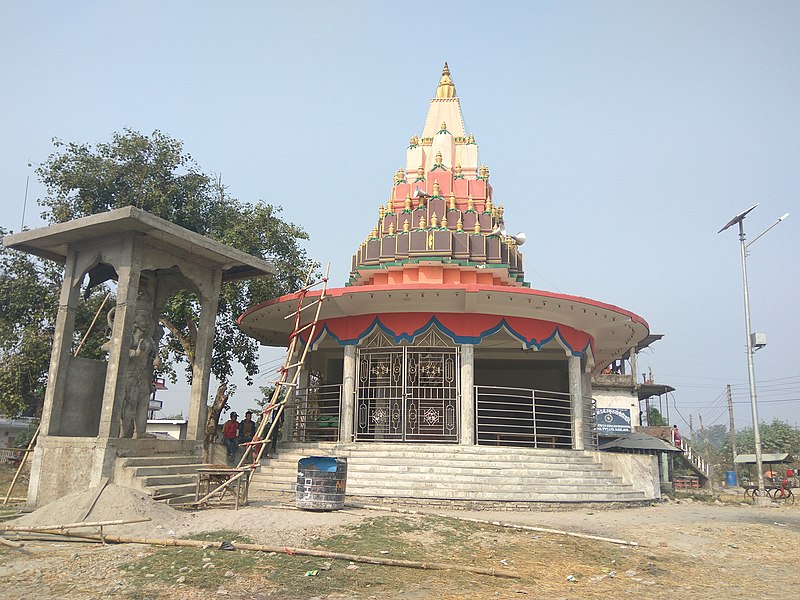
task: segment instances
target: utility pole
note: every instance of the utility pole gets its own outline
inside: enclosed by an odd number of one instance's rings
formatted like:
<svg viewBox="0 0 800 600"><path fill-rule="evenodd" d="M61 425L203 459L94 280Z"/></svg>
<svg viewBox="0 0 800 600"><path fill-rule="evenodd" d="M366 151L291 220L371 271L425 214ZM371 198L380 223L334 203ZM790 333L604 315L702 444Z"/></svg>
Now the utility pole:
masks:
<svg viewBox="0 0 800 600"><path fill-rule="evenodd" d="M699 415L700 426L701 436L701 440L700 440L704 445L707 443L707 439L705 429L703 423L702 415L703 414Z"/></svg>
<svg viewBox="0 0 800 600"><path fill-rule="evenodd" d="M694 442L694 435L693 422L693 418L691 414L689 416L689 425L690 441L693 446Z"/></svg>
<svg viewBox="0 0 800 600"><path fill-rule="evenodd" d="M736 481L739 482L738 470L735 461L737 455L735 430L734 423L734 418L731 385L727 384L727 399L729 415L729 424L731 440L732 458L732 466L736 477Z"/></svg>

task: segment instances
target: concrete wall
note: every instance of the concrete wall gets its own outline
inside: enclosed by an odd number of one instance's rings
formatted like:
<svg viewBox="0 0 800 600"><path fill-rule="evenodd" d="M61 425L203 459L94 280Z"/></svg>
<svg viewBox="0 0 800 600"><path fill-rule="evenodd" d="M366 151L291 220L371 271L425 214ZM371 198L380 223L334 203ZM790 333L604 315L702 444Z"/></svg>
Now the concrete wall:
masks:
<svg viewBox="0 0 800 600"><path fill-rule="evenodd" d="M103 392L107 369L107 362L77 357L70 357L61 421L59 427L59 435L73 437L94 437L98 436L100 416L102 411Z"/></svg>
<svg viewBox="0 0 800 600"><path fill-rule="evenodd" d="M638 401L638 397L631 391L615 389L605 389L596 387L593 383L592 396L596 402L596 408L603 408L630 409L631 423L634 428L640 424L640 411Z"/></svg>
<svg viewBox="0 0 800 600"><path fill-rule="evenodd" d="M115 482L121 472L118 466L121 458L139 456L157 456L161 454L186 454L199 455L203 444L195 441L166 441L151 439L131 439L49 436L39 438L33 453L31 476L28 494L28 506L34 508L41 506L66 495L96 487L104 476Z"/></svg>
<svg viewBox="0 0 800 600"><path fill-rule="evenodd" d="M654 455L631 454L608 452L590 452L604 467L611 470L614 475L622 478L623 482L631 485L638 491L642 491L647 499L656 499L661 497L661 493L658 458Z"/></svg>

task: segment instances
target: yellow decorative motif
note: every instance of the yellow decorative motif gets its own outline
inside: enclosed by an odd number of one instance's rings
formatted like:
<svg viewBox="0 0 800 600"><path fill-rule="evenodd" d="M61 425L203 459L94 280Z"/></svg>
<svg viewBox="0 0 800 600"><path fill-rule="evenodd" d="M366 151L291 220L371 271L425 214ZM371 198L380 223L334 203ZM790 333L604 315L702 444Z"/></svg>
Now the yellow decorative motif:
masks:
<svg viewBox="0 0 800 600"><path fill-rule="evenodd" d="M454 169L454 176L456 177L460 177L462 174L462 167L460 163L456 165Z"/></svg>
<svg viewBox="0 0 800 600"><path fill-rule="evenodd" d="M449 199L449 209L452 210L457 210L455 194L452 190Z"/></svg>
<svg viewBox="0 0 800 600"><path fill-rule="evenodd" d="M418 178L423 179L424 177L424 169L423 165L420 165L417 170L417 174Z"/></svg>
<svg viewBox="0 0 800 600"><path fill-rule="evenodd" d="M474 211L474 203L473 199L471 195L469 195L468 198L467 206L467 210L472 211Z"/></svg>
<svg viewBox="0 0 800 600"><path fill-rule="evenodd" d="M391 197L387 202L385 211L387 212L385 213L392 213L393 211L393 203Z"/></svg>
<svg viewBox="0 0 800 600"><path fill-rule="evenodd" d="M435 158L435 164L439 165L443 164L443 159L441 151L437 151Z"/></svg>
<svg viewBox="0 0 800 600"><path fill-rule="evenodd" d="M431 194L435 197L439 197L440 195L440 190L438 181L434 181L433 186L433 194Z"/></svg>
<svg viewBox="0 0 800 600"><path fill-rule="evenodd" d="M426 220L424 215L420 217L418 225L420 229L422 229L426 228Z"/></svg>
<svg viewBox="0 0 800 600"><path fill-rule="evenodd" d="M473 231L476 234L481 232L481 227L479 222L477 220L474 226Z"/></svg>
<svg viewBox="0 0 800 600"><path fill-rule="evenodd" d="M490 212L490 213L493 212L493 204L491 198L488 198L486 204L485 211Z"/></svg>
<svg viewBox="0 0 800 600"><path fill-rule="evenodd" d="M386 213L385 208L382 204L381 206L380 204L378 212L380 220L381 219L383 219Z"/></svg>
<svg viewBox="0 0 800 600"><path fill-rule="evenodd" d="M447 228L448 224L448 222L446 216L444 216L441 221L441 227L446 228Z"/></svg>
<svg viewBox="0 0 800 600"><path fill-rule="evenodd" d="M456 95L455 87L450 77L450 72L446 61L442 71L442 75L436 91L436 98L454 98Z"/></svg>
<svg viewBox="0 0 800 600"><path fill-rule="evenodd" d="M456 231L459 232L463 232L463 222L461 217L459 217L459 218L456 225Z"/></svg>
<svg viewBox="0 0 800 600"><path fill-rule="evenodd" d="M408 193L405 199L404 210L409 211L412 209L410 193L409 195Z"/></svg>
<svg viewBox="0 0 800 600"><path fill-rule="evenodd" d="M443 121L440 128L440 131L447 131L447 126L446 122Z"/></svg>
<svg viewBox="0 0 800 600"><path fill-rule="evenodd" d="M469 144L475 144L475 140L474 137L472 133L470 133L467 142Z"/></svg>
<svg viewBox="0 0 800 600"><path fill-rule="evenodd" d="M427 249L431 251L434 247L434 236L432 232L427 236Z"/></svg>
<svg viewBox="0 0 800 600"><path fill-rule="evenodd" d="M435 227L434 228L438 226L438 217L436 213L434 212L431 217L431 227Z"/></svg>
<svg viewBox="0 0 800 600"><path fill-rule="evenodd" d="M395 233L395 226L393 222L391 222L388 230L389 235L394 235Z"/></svg>
<svg viewBox="0 0 800 600"><path fill-rule="evenodd" d="M403 227L403 232L409 232L410 228L409 220L407 218L404 222Z"/></svg>

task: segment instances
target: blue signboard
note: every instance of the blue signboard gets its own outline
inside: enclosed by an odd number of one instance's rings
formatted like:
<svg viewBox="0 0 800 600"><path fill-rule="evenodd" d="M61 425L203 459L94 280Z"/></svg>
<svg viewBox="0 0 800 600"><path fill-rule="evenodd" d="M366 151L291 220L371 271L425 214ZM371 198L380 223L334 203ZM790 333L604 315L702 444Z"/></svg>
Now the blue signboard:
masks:
<svg viewBox="0 0 800 600"><path fill-rule="evenodd" d="M627 433L632 431L631 420L631 413L630 409L607 408L598 408L596 409L597 429L599 434L606 434Z"/></svg>

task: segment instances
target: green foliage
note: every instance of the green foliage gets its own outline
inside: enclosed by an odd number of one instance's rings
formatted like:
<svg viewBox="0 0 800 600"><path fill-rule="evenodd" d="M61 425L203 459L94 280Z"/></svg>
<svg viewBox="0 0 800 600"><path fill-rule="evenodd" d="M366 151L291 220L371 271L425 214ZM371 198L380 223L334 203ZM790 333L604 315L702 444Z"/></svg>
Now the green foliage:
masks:
<svg viewBox="0 0 800 600"><path fill-rule="evenodd" d="M308 237L303 229L280 218L281 208L260 202L249 204L230 197L221 182L202 172L180 142L157 130L149 136L128 129L114 134L110 142L91 145L55 141L56 151L36 170L48 194L39 202L45 209L43 217L55 223L132 205L186 228L270 261L277 267L277 275L252 281L226 283L221 291L211 372L221 381L228 381L236 362L243 364L249 384L257 370L257 343L238 329L235 318L254 304L289 292L299 288L311 263L297 242ZM172 296L162 313L162 322L167 330L162 355L163 373L175 381L175 363L185 360L187 376L191 377L200 305L194 292L186 291Z"/></svg>
<svg viewBox="0 0 800 600"><path fill-rule="evenodd" d="M648 414L648 420L647 422L649 426L665 426L670 425L655 406L650 406Z"/></svg>
<svg viewBox="0 0 800 600"><path fill-rule="evenodd" d="M793 426L786 422L775 419L770 423L761 423L759 430L763 453L780 453L787 452L796 457L800 455L800 427ZM739 454L754 453L755 448L753 427L737 431L737 450Z"/></svg>
<svg viewBox="0 0 800 600"><path fill-rule="evenodd" d="M54 263L39 260L29 255L2 247L0 251L0 413L10 417L39 415L43 402L62 277L60 267ZM75 336L72 349L77 349L105 295L105 289L95 289L88 299L79 303L75 318ZM113 304L108 302L81 350L81 356L97 358L102 355L100 347L105 340L105 314ZM0 229L0 234L4 235L9 232Z"/></svg>

